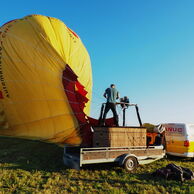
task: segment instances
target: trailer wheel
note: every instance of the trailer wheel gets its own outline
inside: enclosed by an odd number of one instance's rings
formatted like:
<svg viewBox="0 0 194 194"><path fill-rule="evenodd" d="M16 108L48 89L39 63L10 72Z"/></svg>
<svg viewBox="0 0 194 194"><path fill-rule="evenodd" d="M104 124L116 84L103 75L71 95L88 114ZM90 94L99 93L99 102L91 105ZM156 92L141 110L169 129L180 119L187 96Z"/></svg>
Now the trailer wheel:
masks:
<svg viewBox="0 0 194 194"><path fill-rule="evenodd" d="M124 166L125 170L129 171L127 172L131 172L135 171L138 165L137 159L133 156L130 156L126 158L124 162Z"/></svg>

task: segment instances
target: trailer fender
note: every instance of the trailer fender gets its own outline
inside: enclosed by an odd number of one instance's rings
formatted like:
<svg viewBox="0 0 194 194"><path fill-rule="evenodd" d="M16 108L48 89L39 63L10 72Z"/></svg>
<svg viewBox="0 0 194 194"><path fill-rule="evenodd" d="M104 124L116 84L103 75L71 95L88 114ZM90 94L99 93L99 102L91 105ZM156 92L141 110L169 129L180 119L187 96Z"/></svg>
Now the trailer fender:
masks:
<svg viewBox="0 0 194 194"><path fill-rule="evenodd" d="M124 154L120 156L119 159L119 164L120 166L124 165L124 163L128 157L135 157L137 162L138 163L139 163L137 157L133 154Z"/></svg>

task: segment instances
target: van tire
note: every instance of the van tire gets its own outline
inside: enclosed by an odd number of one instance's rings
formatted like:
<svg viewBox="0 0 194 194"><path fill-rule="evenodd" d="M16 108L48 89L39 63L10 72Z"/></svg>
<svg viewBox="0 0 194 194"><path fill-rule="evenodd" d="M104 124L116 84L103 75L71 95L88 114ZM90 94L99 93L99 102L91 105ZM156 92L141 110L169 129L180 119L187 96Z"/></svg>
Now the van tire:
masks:
<svg viewBox="0 0 194 194"><path fill-rule="evenodd" d="M123 167L124 167L126 171L130 172L134 172L138 166L138 164L137 160L134 156L130 156L126 158L124 162Z"/></svg>

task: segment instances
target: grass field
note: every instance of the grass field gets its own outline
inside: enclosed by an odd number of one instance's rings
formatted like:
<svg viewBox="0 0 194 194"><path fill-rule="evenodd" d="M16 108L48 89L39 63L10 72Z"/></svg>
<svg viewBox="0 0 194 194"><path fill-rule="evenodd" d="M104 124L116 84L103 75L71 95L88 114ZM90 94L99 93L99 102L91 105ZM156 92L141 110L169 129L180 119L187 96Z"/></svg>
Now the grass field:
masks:
<svg viewBox="0 0 194 194"><path fill-rule="evenodd" d="M177 181L167 181L152 177L151 173L158 168L165 166L170 163L174 163L194 170L194 161L191 159L177 159L179 158L163 159L153 163L138 167L138 169L135 173L130 174L120 167L108 164L94 165L85 166L82 170L78 171L72 169L68 169L64 167L62 160L63 149L55 145L35 141L31 141L11 138L0 138L0 193L80 193L150 193L194 193L194 181L187 181L182 183Z"/></svg>

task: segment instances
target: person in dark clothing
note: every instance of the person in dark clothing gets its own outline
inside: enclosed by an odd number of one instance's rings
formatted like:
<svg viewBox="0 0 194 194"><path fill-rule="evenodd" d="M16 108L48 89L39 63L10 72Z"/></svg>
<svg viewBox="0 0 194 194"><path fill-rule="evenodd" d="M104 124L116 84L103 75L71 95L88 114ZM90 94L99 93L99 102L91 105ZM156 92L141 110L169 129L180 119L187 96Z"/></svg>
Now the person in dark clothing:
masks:
<svg viewBox="0 0 194 194"><path fill-rule="evenodd" d="M116 126L119 126L118 121L118 116L116 110L116 100L119 99L119 93L115 87L114 83L113 85L112 83L109 89L108 87L105 91L104 95L103 95L107 100L104 113L102 121L102 125L105 125L105 122L106 116L109 110L110 110L110 108L113 113L114 118L114 122Z"/></svg>

